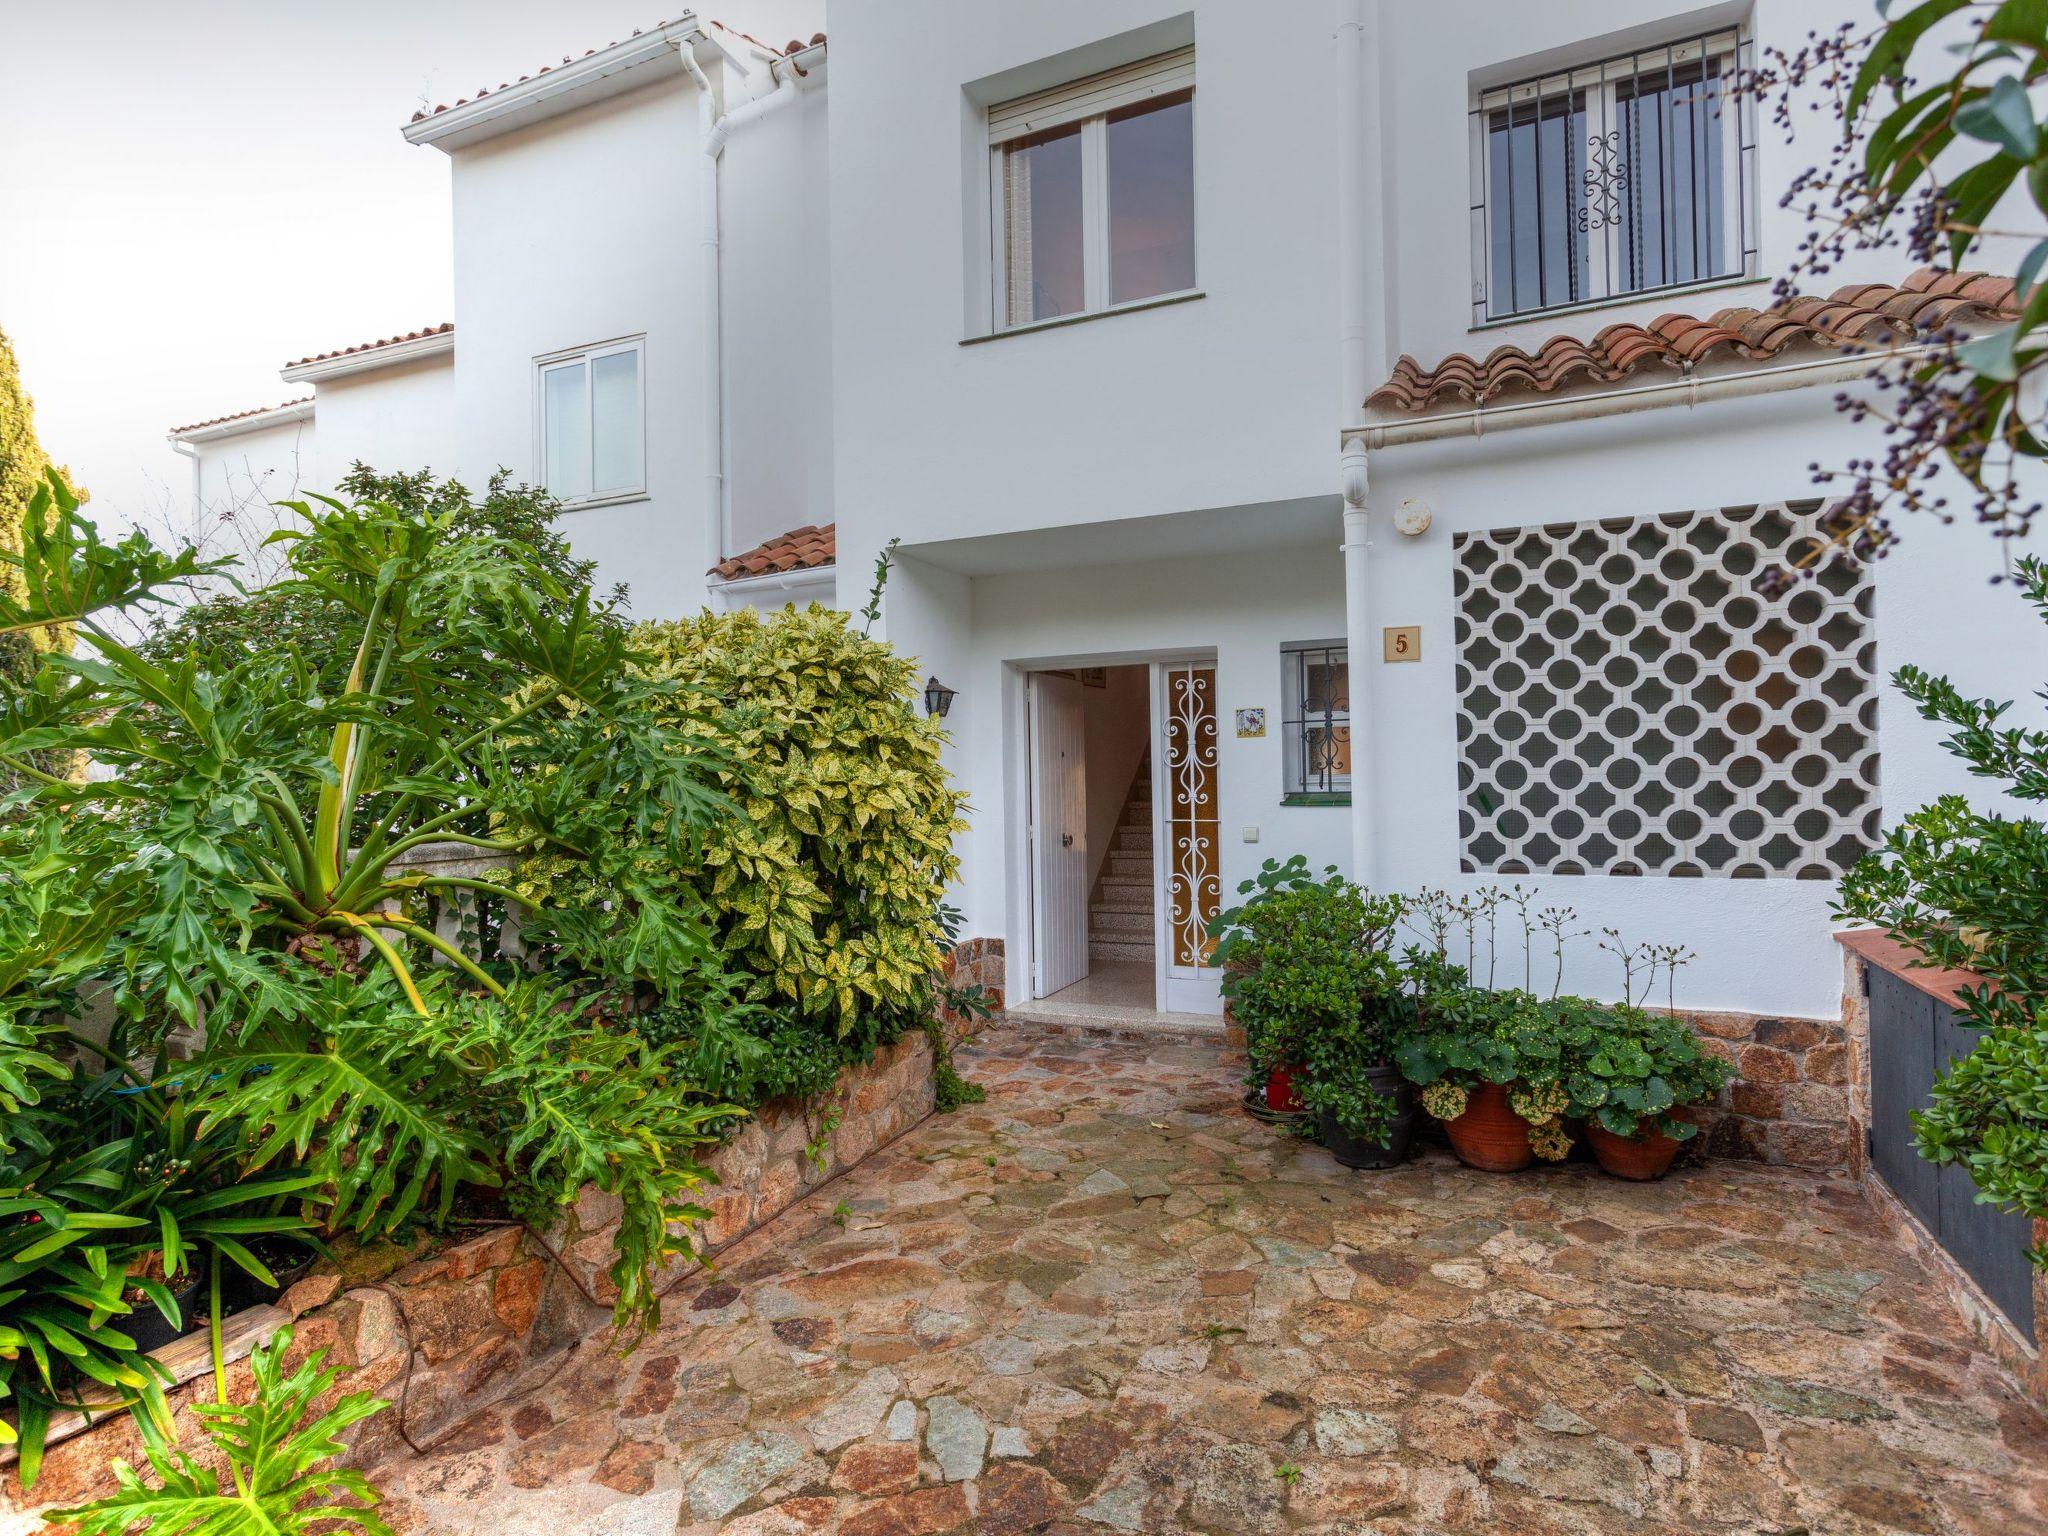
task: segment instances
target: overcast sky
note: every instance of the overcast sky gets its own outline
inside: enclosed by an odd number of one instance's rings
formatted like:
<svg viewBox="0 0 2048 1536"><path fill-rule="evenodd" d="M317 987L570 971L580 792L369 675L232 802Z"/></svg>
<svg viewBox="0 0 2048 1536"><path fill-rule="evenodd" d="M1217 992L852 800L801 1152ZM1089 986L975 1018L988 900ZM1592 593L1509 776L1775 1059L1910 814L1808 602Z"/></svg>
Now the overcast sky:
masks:
<svg viewBox="0 0 2048 1536"><path fill-rule="evenodd" d="M297 392L276 376L285 360L452 319L447 158L437 150L406 145L398 130L423 103L451 100L625 35L687 8L677 0L0 0L0 326L13 338L45 447L91 491L95 511L133 519L186 494L185 466L164 441L168 427L280 401Z"/></svg>

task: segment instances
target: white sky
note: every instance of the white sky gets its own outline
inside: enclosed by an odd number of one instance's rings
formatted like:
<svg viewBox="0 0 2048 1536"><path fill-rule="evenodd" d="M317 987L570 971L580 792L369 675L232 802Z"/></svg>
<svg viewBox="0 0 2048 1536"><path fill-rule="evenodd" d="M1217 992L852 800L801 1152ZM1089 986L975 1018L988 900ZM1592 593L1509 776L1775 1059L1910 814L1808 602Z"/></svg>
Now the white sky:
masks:
<svg viewBox="0 0 2048 1536"><path fill-rule="evenodd" d="M186 469L164 440L167 428L304 394L276 377L286 360L452 319L448 160L439 150L406 145L398 130L423 103L454 100L679 14L686 0L100 0L0 0L0 325L13 339L45 447L88 489L101 523L152 516L185 491Z"/></svg>

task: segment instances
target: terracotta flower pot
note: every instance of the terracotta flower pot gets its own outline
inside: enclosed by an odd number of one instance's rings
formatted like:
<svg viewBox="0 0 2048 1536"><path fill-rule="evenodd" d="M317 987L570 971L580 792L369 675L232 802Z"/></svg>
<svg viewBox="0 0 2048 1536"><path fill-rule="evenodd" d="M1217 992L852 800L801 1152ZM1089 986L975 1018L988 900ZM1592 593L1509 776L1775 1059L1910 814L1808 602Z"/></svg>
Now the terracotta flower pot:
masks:
<svg viewBox="0 0 2048 1536"><path fill-rule="evenodd" d="M1680 1147L1679 1141L1656 1131L1639 1129L1635 1137L1622 1137L1610 1132L1595 1119L1587 1122L1585 1129L1587 1138L1602 1169L1613 1176L1636 1181L1651 1181L1661 1178L1668 1170Z"/></svg>
<svg viewBox="0 0 2048 1536"><path fill-rule="evenodd" d="M1469 1089L1466 1111L1444 1125L1455 1154L1467 1165L1484 1171L1513 1172L1530 1166L1535 1156L1529 1141L1529 1126L1509 1105L1506 1085L1478 1084Z"/></svg>
<svg viewBox="0 0 2048 1536"><path fill-rule="evenodd" d="M1287 1066L1273 1068L1269 1076L1265 1090L1266 1107L1270 1110L1282 1113L1294 1113L1302 1111L1306 1107L1295 1085L1295 1069Z"/></svg>

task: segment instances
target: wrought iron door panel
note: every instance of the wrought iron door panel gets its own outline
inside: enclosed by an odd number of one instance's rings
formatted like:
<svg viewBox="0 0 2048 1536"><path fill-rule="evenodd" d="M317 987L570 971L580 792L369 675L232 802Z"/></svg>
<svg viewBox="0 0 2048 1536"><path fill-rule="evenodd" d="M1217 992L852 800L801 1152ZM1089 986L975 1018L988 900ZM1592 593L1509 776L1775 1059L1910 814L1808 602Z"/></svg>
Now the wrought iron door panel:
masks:
<svg viewBox="0 0 2048 1536"><path fill-rule="evenodd" d="M1185 969L1204 966L1213 944L1206 929L1220 907L1220 876L1217 783L1217 738L1214 666L1169 666L1165 673L1166 707L1164 763L1167 781L1167 899L1170 964Z"/></svg>

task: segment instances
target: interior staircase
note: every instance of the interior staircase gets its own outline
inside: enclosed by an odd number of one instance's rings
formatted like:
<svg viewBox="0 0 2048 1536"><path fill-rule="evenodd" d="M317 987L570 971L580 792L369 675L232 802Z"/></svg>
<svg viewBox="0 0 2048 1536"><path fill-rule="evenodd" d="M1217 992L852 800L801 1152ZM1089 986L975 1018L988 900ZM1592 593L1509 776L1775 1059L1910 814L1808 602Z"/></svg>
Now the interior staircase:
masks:
<svg viewBox="0 0 2048 1536"><path fill-rule="evenodd" d="M1109 962L1140 962L1150 967L1155 958L1152 778L1148 753L1139 763L1112 843L1094 888L1089 909L1089 957L1093 966Z"/></svg>

